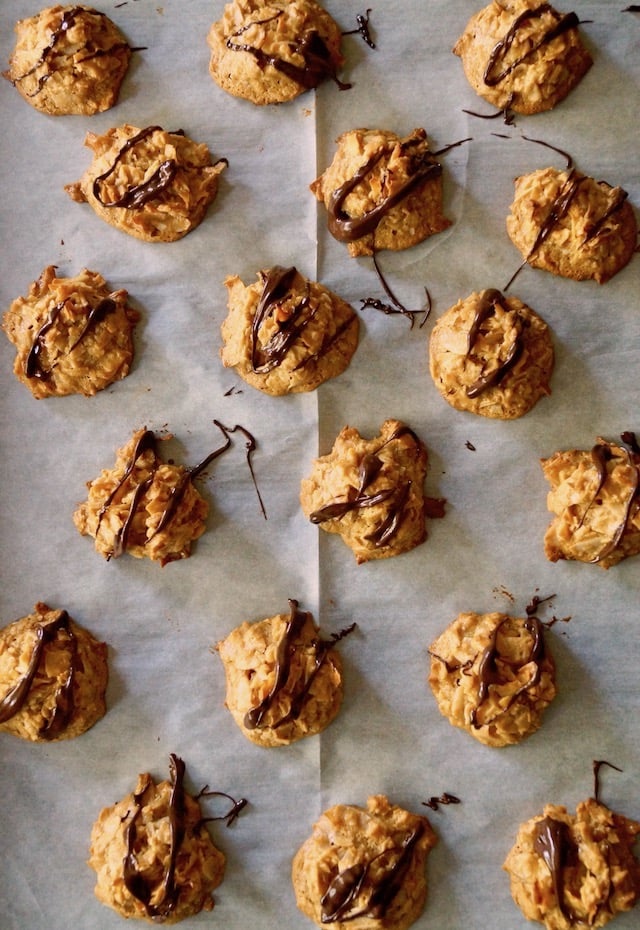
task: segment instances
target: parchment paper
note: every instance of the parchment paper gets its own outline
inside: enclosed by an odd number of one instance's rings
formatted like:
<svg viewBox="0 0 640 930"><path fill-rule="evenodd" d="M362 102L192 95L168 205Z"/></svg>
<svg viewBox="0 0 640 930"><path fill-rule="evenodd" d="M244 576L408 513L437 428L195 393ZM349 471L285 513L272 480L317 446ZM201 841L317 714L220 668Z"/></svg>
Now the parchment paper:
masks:
<svg viewBox="0 0 640 930"><path fill-rule="evenodd" d="M135 368L127 379L97 396L36 401L12 376L13 347L0 338L2 461L0 508L3 625L30 612L39 599L61 608L110 645L109 713L90 732L73 741L38 746L0 735L0 925L7 930L112 930L123 921L93 897L94 874L86 865L91 827L100 810L132 790L140 771L166 778L169 752L183 756L194 794L205 784L251 802L232 828L213 823L212 835L229 860L214 912L184 922L185 927L301 929L312 924L297 911L290 881L290 860L323 809L338 802L362 804L375 792L429 816L441 840L429 860L430 899L415 928L516 930L528 925L512 901L502 865L519 823L552 801L571 808L592 793L592 759L606 759L624 771L603 770L603 800L613 808L639 818L638 559L605 571L595 566L546 562L541 541L550 517L539 459L561 448L590 448L598 434L615 440L626 429L638 429L638 258L608 284L576 283L525 267L511 290L552 325L557 356L552 395L518 422L491 421L452 410L438 395L428 374L426 348L433 320L471 290L504 286L521 260L504 228L516 175L565 160L520 137L527 134L569 151L583 172L623 186L640 205L638 126L640 18L611 0L574 3L596 63L580 85L556 110L509 125L470 117L462 109L492 112L468 86L451 48L477 4L468 0L379 0L370 13L375 50L354 35L345 38L347 92L330 83L279 108L259 108L226 95L208 78L207 30L223 9L222 0L104 0L96 5L116 21L137 51L117 108L94 117L48 118L29 107L7 81L0 88L3 118L0 148L3 235L1 289L2 311L52 262L65 275L87 266L128 291L141 312ZM369 259L354 260L331 236L307 186L332 158L337 134L358 126L381 126L403 134L424 125L435 148L472 136L444 157L447 231L406 252L379 256L389 282L406 307L421 307L426 285L434 301L425 327L363 309L361 343L348 371L313 394L271 399L246 385L219 363L219 327L226 314L225 276L236 273L250 283L259 268L292 263L359 307L363 297L384 297ZM521 616L533 595L555 595L539 616L572 617L549 632L561 689L539 732L515 748L489 750L441 718L426 682L429 644L459 612L500 610ZM220 443L213 419L246 427L259 441L253 464L269 517L263 520L245 464L242 440L211 468L201 486L212 506L208 527L190 559L164 567L127 557L106 563L73 527L71 515L92 480L139 426L172 433L172 457L192 466ZM427 542L406 556L358 567L346 546L305 521L298 506L299 483L345 423L373 436L386 417L403 418L423 438L431 454L427 493L448 500L445 519L430 522ZM280 750L263 750L244 740L224 706L224 674L213 648L235 625L285 611L291 596L314 614L327 634L357 620L357 631L340 644L347 689L341 714L325 733ZM218 199L200 228L176 244L144 244L108 226L62 191L90 162L83 135L126 122L180 128L229 160ZM15 20L40 9L32 0L11 0L0 5L0 55L6 68ZM326 6L345 30L353 29L364 4L327 0ZM447 790L463 803L431 812L421 802ZM618 930L638 927L637 912L616 920Z"/></svg>

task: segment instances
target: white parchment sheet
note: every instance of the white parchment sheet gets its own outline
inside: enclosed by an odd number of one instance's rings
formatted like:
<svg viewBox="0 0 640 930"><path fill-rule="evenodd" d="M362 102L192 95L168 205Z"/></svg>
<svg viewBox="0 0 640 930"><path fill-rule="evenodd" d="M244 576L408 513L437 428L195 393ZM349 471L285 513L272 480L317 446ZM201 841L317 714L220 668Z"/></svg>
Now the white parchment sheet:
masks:
<svg viewBox="0 0 640 930"><path fill-rule="evenodd" d="M539 459L563 448L590 448L599 434L615 440L623 430L638 430L639 258L605 286L567 281L526 267L511 289L552 326L557 356L551 394L518 422L491 421L452 410L438 395L427 371L427 342L434 320L470 291L505 285L521 259L504 230L515 176L565 159L521 137L526 134L570 152L582 172L623 186L639 207L640 17L612 0L574 2L595 66L556 111L506 124L472 117L463 110L492 111L469 88L451 48L477 4L468 0L372 0L373 50L355 35L345 38L347 92L330 83L286 106L259 108L224 94L208 76L207 30L223 9L222 0L96 0L138 50L116 108L94 117L47 118L29 107L6 80L1 85L1 312L51 263L67 276L87 267L104 275L112 288L125 287L141 313L135 366L128 378L97 396L36 401L12 375L13 347L0 336L2 479L0 483L1 625L29 613L39 599L64 609L110 646L109 712L90 732L72 741L37 746L0 734L0 926L5 930L118 930L123 920L93 898L94 873L86 866L91 826L99 811L132 790L140 771L166 778L169 753L183 756L194 794L205 784L251 802L231 828L212 823L212 836L229 860L213 913L186 921L183 926L296 930L312 925L297 911L290 881L290 860L322 810L338 802L362 804L376 792L429 817L440 839L428 862L429 900L415 928L517 930L529 926L512 901L502 865L520 823L553 801L571 808L592 793L592 760L604 758L624 771L603 770L603 801L639 819L640 729L638 673L639 559L605 571L593 565L546 562L541 541L550 517ZM424 328L360 307L362 298L384 296L369 259L354 260L326 231L326 219L307 187L331 159L338 134L361 125L405 133L423 125L436 149L472 137L443 157L447 231L406 252L379 256L390 285L408 307L420 307L427 285L434 307ZM534 594L555 597L540 615L572 618L551 628L548 639L557 662L559 693L538 733L514 748L491 750L446 723L427 686L428 644L463 610L522 613ZM199 484L212 506L207 531L188 560L162 567L128 557L106 563L70 519L90 479L113 464L115 452L139 426L172 432L171 455L192 466L221 442L212 419L247 427L259 441L253 462L269 519L261 516L239 438ZM429 522L427 543L402 557L358 567L347 547L304 520L298 504L299 481L347 423L372 436L388 416L403 419L425 440L430 456L427 493L448 500L445 519ZM361 343L347 373L308 395L271 399L246 385L219 362L220 325L226 314L225 276L237 274L247 283L271 264L294 265L348 299L361 314ZM282 749L262 750L244 739L224 707L224 674L213 648L235 625L286 611L289 597L313 612L327 635L356 620L358 630L341 642L346 690L342 713L324 734ZM129 238L68 198L62 187L80 178L91 158L83 136L126 122L180 129L229 161L217 199L200 227L177 244L148 244ZM12 48L14 21L41 8L32 0L5 0L0 6L0 56L5 68ZM367 7L352 0L326 0L328 9L347 31ZM447 790L463 802L431 813L421 802ZM618 930L638 927L637 912L616 920Z"/></svg>

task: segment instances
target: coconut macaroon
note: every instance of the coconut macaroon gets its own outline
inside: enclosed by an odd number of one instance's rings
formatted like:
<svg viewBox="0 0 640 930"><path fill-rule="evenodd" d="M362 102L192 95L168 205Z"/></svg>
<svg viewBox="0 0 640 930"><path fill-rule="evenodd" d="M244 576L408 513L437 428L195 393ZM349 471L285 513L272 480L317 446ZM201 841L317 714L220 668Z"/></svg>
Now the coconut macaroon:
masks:
<svg viewBox="0 0 640 930"><path fill-rule="evenodd" d="M84 269L74 277L57 277L55 265L45 267L37 281L31 284L28 296L15 299L3 316L2 327L17 350L13 374L38 398L76 394L91 396L129 374L134 354L133 332L140 314L128 305L128 292L123 289L112 291L99 273Z"/></svg>
<svg viewBox="0 0 640 930"><path fill-rule="evenodd" d="M554 350L549 326L530 308L516 297L507 297L495 289L485 289L459 301L439 318L432 331L429 344L429 359L431 375L438 391L451 406L490 418L511 419L523 416L544 396L550 394L549 384L554 364Z"/></svg>
<svg viewBox="0 0 640 930"><path fill-rule="evenodd" d="M313 832L293 857L292 880L298 908L320 927L353 928L357 930L406 930L423 912L427 896L426 859L438 840L426 817L416 815L392 803L384 794L368 797L366 808L348 804L339 804L325 811L313 827Z"/></svg>
<svg viewBox="0 0 640 930"><path fill-rule="evenodd" d="M289 614L281 614L253 623L245 622L230 632L216 647L224 667L226 678L226 705L243 734L251 741L262 746L287 745L301 738L319 733L333 721L339 712L343 697L342 664L334 644L349 630L324 640L310 612L300 610L296 600L289 599Z"/></svg>
<svg viewBox="0 0 640 930"><path fill-rule="evenodd" d="M606 569L629 557L640 553L640 454L633 434L622 434L623 441L630 440L628 449L621 445L599 438L590 450L575 449L560 451L541 461L543 474L552 487L547 496L547 507L555 515L544 536L544 551L548 559L553 562L564 559L596 564Z"/></svg>
<svg viewBox="0 0 640 930"><path fill-rule="evenodd" d="M247 286L236 276L226 278L229 313L221 328L224 343L220 356L225 367L233 367L247 383L271 396L313 390L325 381L340 374L347 368L358 345L359 320L351 305L320 284L308 280L294 268L275 267L259 272L257 281Z"/></svg>
<svg viewBox="0 0 640 930"><path fill-rule="evenodd" d="M631 910L640 896L640 864L633 853L633 846L640 831L640 823L613 811L597 800L591 798L578 804L574 816L563 806L547 804L541 813L521 824L514 843L502 867L509 873L512 897L526 918L543 924L547 930L566 930L602 927L619 914Z"/></svg>
<svg viewBox="0 0 640 930"><path fill-rule="evenodd" d="M3 74L33 108L50 115L90 115L110 109L117 103L121 85L129 66L131 48L120 31L107 15L85 5L54 5L16 23L15 30L17 37L9 68Z"/></svg>
<svg viewBox="0 0 640 930"><path fill-rule="evenodd" d="M169 779L157 783L149 773L141 774L133 791L115 804L102 810L92 828L89 865L96 873L95 895L101 902L117 911L122 917L142 919L150 922L172 924L214 907L212 892L224 880L225 856L212 842L198 799L191 796L184 788L185 766L183 760L171 754Z"/></svg>
<svg viewBox="0 0 640 930"><path fill-rule="evenodd" d="M66 610L53 609L43 602L38 602L32 613L0 629L0 730L30 741L47 742L72 738L81 735L103 717L106 711L105 695L108 679L107 645L97 640L86 630L72 620Z"/></svg>
<svg viewBox="0 0 640 930"><path fill-rule="evenodd" d="M309 477L301 482L300 500L304 516L327 532L339 534L353 552L358 563L392 557L413 549L426 539L425 517L428 510L430 516L443 516L444 502L426 498L424 489L428 460L427 449L414 431L398 420L390 419L383 423L379 435L369 440L363 438L354 427L345 426L337 437L330 453L315 460Z"/></svg>
<svg viewBox="0 0 640 930"><path fill-rule="evenodd" d="M93 151L93 160L80 180L64 187L70 197L78 203L88 203L102 220L136 238L149 242L171 242L181 239L200 224L218 192L219 175L227 165L226 158L214 161L206 144L196 142L181 132L169 132L156 125L140 129L125 123L100 135L88 132L84 144Z"/></svg>
<svg viewBox="0 0 640 930"><path fill-rule="evenodd" d="M524 264L579 281L592 279L602 285L628 264L636 248L637 238L637 222L625 190L581 174L576 169L562 170L549 167L518 177L515 181L515 193L506 222L508 235L523 257Z"/></svg>
<svg viewBox="0 0 640 930"><path fill-rule="evenodd" d="M211 52L209 69L211 77L226 92L259 105L284 103L317 86L327 78L337 79L337 73L344 60L341 52L342 30L328 13L314 0L234 0L225 6L221 19L212 25L208 35L208 42Z"/></svg>
<svg viewBox="0 0 640 930"><path fill-rule="evenodd" d="M540 727L544 711L556 695L555 664L546 643L542 625L536 617L516 618L497 612L482 614L469 612L460 614L430 646L430 666L429 683L441 712L451 724L465 730L482 743L496 747L517 743Z"/></svg>
<svg viewBox="0 0 640 930"><path fill-rule="evenodd" d="M96 551L109 560L127 553L137 558L148 558L161 564L190 557L192 543L204 532L209 506L191 482L194 472L183 466L163 461L159 454L157 436L151 431L143 428L135 431L127 444L118 450L114 467L102 471L99 476L87 484L89 498L78 507L73 516L74 523L79 532L94 539Z"/></svg>
<svg viewBox="0 0 640 930"><path fill-rule="evenodd" d="M583 43L578 30L579 18L575 13L561 14L548 3L541 3L536 0L495 0L472 16L453 49L454 54L461 58L466 78L477 94L500 110L508 108L518 113L531 114L549 110L564 99L581 80L592 64L592 57Z"/></svg>
<svg viewBox="0 0 640 930"><path fill-rule="evenodd" d="M337 148L331 164L310 186L311 191L327 209L329 230L336 239L345 243L351 256L371 255L380 250L402 250L416 245L431 235L442 231L452 224L443 214L442 197L442 168L432 152L424 129L416 129L403 139L391 131L380 129L355 129L344 133L337 139Z"/></svg>

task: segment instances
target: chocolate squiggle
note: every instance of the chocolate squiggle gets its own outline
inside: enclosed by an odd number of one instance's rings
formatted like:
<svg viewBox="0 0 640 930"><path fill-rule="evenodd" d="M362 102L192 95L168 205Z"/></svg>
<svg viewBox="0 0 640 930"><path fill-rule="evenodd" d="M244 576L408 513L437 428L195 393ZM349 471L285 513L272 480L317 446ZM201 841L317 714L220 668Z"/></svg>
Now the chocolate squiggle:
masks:
<svg viewBox="0 0 640 930"><path fill-rule="evenodd" d="M543 3L537 7L523 11L513 22L506 34L494 47L491 53L484 72L483 80L486 85L492 87L497 85L503 80L517 67L531 58L545 45L564 33L578 26L579 22L577 15L573 12L562 15L558 14L549 3ZM547 13L551 14L556 21L555 25L546 29L537 41L533 41L522 55L508 65L504 65L504 60L523 25L531 20L540 18Z"/></svg>
<svg viewBox="0 0 640 930"><path fill-rule="evenodd" d="M516 336L503 362L493 371L487 374L483 372L474 383L466 388L467 397L475 398L490 388L499 384L518 361L524 348L522 319L516 313ZM496 289L487 289L482 293L480 303L477 309L468 334L467 349L466 356L470 355L478 339L483 322L493 315L498 305L507 312L504 295Z"/></svg>
<svg viewBox="0 0 640 930"><path fill-rule="evenodd" d="M31 348L25 360L24 371L26 377L31 378L46 379L54 368L55 362L45 369L41 363L41 355L44 345L44 339L48 332L53 329L69 298L68 298L51 307L47 319L34 336ZM71 346L67 349L65 354L69 355L86 336L90 331L105 319L108 314L113 312L118 308L115 301L111 296L100 300L95 307L85 304L80 308L73 308L76 313L80 310L87 311L86 320L79 334Z"/></svg>
<svg viewBox="0 0 640 930"><path fill-rule="evenodd" d="M542 858L550 872L552 879L554 893L559 910L569 920L570 912L564 903L564 880L563 871L570 857L576 855L576 847L567 824L563 822L550 817L545 817L540 821L536 823L534 829L534 850Z"/></svg>
<svg viewBox="0 0 640 930"><path fill-rule="evenodd" d="M631 453L623 448L622 453L626 458L626 462L633 470L628 493L622 516L611 538L594 558L590 560L593 564L599 562L611 553L617 546L624 532L631 513L632 508L640 490L640 470L634 461ZM591 449L591 458L597 474L597 483L590 500L578 524L578 529L583 525L590 510L597 502L599 496L609 477L607 465L614 457L612 447L606 443L598 443Z"/></svg>
<svg viewBox="0 0 640 930"><path fill-rule="evenodd" d="M226 40L226 45L229 50L249 53L255 60L261 70L270 65L300 86L307 90L315 88L328 77L335 82L340 90L347 90L352 86L339 80L331 58L331 53L325 41L316 30L310 30L304 33L297 43L289 43L291 54L301 56L304 65L299 66L277 56L269 54L247 43L238 43L233 41L249 30L252 26L265 24L280 17L284 11L279 10L275 15L264 20L250 22L233 33Z"/></svg>
<svg viewBox="0 0 640 930"><path fill-rule="evenodd" d="M45 739L56 739L67 725L73 713L73 688L75 673L78 667L77 640L69 625L70 619L66 610L60 610L52 621L36 625L36 640L25 671L15 684L7 692L0 701L0 724L14 717L23 707L31 690L46 644L53 640L62 632L68 641L70 653L67 671L62 684L56 689L52 717L41 726L38 735Z"/></svg>

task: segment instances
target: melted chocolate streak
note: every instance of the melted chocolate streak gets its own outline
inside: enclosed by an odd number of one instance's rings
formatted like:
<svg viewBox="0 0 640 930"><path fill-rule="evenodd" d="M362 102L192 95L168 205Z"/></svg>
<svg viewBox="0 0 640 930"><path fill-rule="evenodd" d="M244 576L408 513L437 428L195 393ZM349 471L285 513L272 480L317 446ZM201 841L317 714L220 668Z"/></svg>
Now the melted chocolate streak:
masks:
<svg viewBox="0 0 640 930"><path fill-rule="evenodd" d="M558 14L549 3L544 3L533 9L524 11L515 19L507 33L494 47L487 63L483 77L484 83L488 86L495 86L503 80L517 67L535 55L541 47L549 43L562 34L577 26L579 22L577 15L573 12L563 15ZM533 43L523 54L508 65L504 63L505 58L523 26L532 20L540 18L547 13L551 14L556 21L555 25L545 30L538 40Z"/></svg>
<svg viewBox="0 0 640 930"><path fill-rule="evenodd" d="M633 468L634 473L622 517L612 537L599 553L590 562L597 563L607 556L616 548L623 534L630 516L632 508L640 490L640 471L639 464L635 461L637 442L633 433L623 433L621 439L630 446L631 452L623 450L626 458L625 464ZM598 503L599 496L609 477L607 465L614 457L611 446L605 443L598 443L591 449L591 457L597 476L597 482L590 501L581 518L576 529L580 529L583 525L591 508Z"/></svg>
<svg viewBox="0 0 640 930"><path fill-rule="evenodd" d="M420 323L419 328L423 327L429 317L432 307L432 300L429 291L425 285L426 306L419 310L409 310L400 302L393 292L384 276L374 253L372 257L374 266L380 282L392 305L375 298L367 298L361 299L361 309L372 308L382 312L386 315L401 315L410 321L410 328L413 328L416 315L423 314L423 318Z"/></svg>
<svg viewBox="0 0 640 930"><path fill-rule="evenodd" d="M400 846L390 850L386 850L367 863L357 863L337 874L332 881L321 899L321 920L322 924L340 921L349 921L365 916L375 919L382 918L402 886L404 878L410 866L414 848L422 834L424 828L420 824L415 830L405 837ZM370 867L376 860L391 853L396 853L395 861L381 871L379 879L374 883L367 901L361 909L350 912L352 906L365 885Z"/></svg>
<svg viewBox="0 0 640 930"><path fill-rule="evenodd" d="M521 356L524 346L522 327L522 320L518 317L517 336L508 351L505 360L491 373L483 374L471 385L465 391L470 398L475 398L490 388L499 384L508 373L515 365ZM504 301L504 296L497 289L489 289L483 292L481 301L473 320L468 334L467 357L471 354L479 336L482 325L489 317L495 313L496 306L501 306L503 310L508 311Z"/></svg>
<svg viewBox="0 0 640 930"><path fill-rule="evenodd" d="M525 259L508 282L504 289L508 289L524 266L525 266L567 213L577 193L580 186L586 178L577 174L576 169L572 168L555 199L552 203L545 219L541 225L535 240ZM626 191L620 189L611 205L591 226L587 232L583 241L583 245L601 233L606 222L613 215L622 207L628 195Z"/></svg>
<svg viewBox="0 0 640 930"><path fill-rule="evenodd" d="M577 857L577 848L567 824L550 817L545 817L536 824L534 831L534 849L542 858L551 874L554 893L559 910L569 920L572 916L564 901L564 888L563 871L570 859Z"/></svg>
<svg viewBox="0 0 640 930"><path fill-rule="evenodd" d="M332 519L339 519L350 511L370 507L391 500L391 505L388 514L377 528L366 537L377 547L382 547L388 544L399 528L412 483L408 481L397 487L384 488L374 494L368 495L364 493L366 489L375 479L383 466L382 460L375 454L369 453L364 456L360 466L359 485L357 489L350 488L345 501L332 502L311 513L309 518L312 523L319 524ZM408 427L401 427L384 443L381 448L404 435L411 435L416 443L420 442L415 433Z"/></svg>
<svg viewBox="0 0 640 930"><path fill-rule="evenodd" d="M252 321L250 350L252 370L257 373L266 373L281 365L290 350L316 316L319 308L311 306L308 291L294 306L286 320L279 322L277 330L264 345L259 343L259 331L265 320L274 315L277 308L289 295L294 296L291 287L297 273L296 267L284 268L277 266L262 275L263 289L259 303ZM317 352L308 355L295 366L296 371L321 358L348 329L354 322L356 318L352 316L338 327L333 335L322 344Z"/></svg>
<svg viewBox="0 0 640 930"><path fill-rule="evenodd" d="M162 131L160 126L151 126L144 129L129 139L120 149L110 168L102 174L94 179L92 187L93 194L101 205L105 207L139 208L165 190L171 183L177 171L177 162L173 159L168 159L161 163L154 173L145 181L139 184L128 187L121 196L111 201L103 201L100 185L113 173L120 162L133 147L157 131ZM183 131L178 131L175 135L183 135Z"/></svg>
<svg viewBox="0 0 640 930"><path fill-rule="evenodd" d="M40 358L44 343L45 337L50 330L54 328L59 317L68 300L64 300L53 307L49 312L47 319L34 336L33 343L25 361L24 370L25 376L31 378L46 379L56 365L55 361L46 369L42 367ZM65 354L69 355L94 327L103 322L107 315L115 311L117 307L116 301L109 297L101 300L94 308L86 304L79 308L73 308L74 313L86 312L86 320L78 336Z"/></svg>
<svg viewBox="0 0 640 930"><path fill-rule="evenodd" d="M290 43L291 54L301 56L304 63L301 67L278 57L269 55L263 51L246 43L237 43L233 41L254 26L267 24L283 15L283 11L279 10L269 19L252 21L231 34L226 41L227 48L232 51L246 52L252 55L261 69L270 65L304 88L309 89L315 88L326 78L331 78L341 90L349 89L353 85L339 81L332 63L330 52L323 38L314 30L307 31L297 43Z"/></svg>
<svg viewBox="0 0 640 930"><path fill-rule="evenodd" d="M460 804L461 802L460 798L445 791L442 795L430 797L427 801L422 802L423 805L434 811L438 810L440 805L451 805Z"/></svg>
<svg viewBox="0 0 640 930"><path fill-rule="evenodd" d="M75 7L63 12L59 26L51 34L49 43L43 50L39 59L27 72L12 80L14 86L36 72L38 68L46 64L49 68L48 72L38 78L36 90L27 96L34 97L41 92L44 85L57 69L49 62L49 58L53 55L59 42L73 26L78 15L88 13L95 16L106 17L104 13L94 10L88 10L82 7ZM98 57L110 54L121 48L129 48L128 43L117 43L107 49L97 50L85 56L79 63Z"/></svg>
<svg viewBox="0 0 640 930"><path fill-rule="evenodd" d="M25 704L32 686L46 645L61 634L67 639L70 649L68 670L64 681L55 692L53 713L48 722L43 724L38 735L48 740L57 738L67 725L73 712L73 690L74 678L78 663L76 638L69 626L69 615L63 610L58 612L57 617L49 623L36 625L36 641L25 672L0 701L0 723L4 723L18 713Z"/></svg>
<svg viewBox="0 0 640 930"><path fill-rule="evenodd" d="M250 730L263 728L276 729L298 717L307 698L312 684L328 655L331 648L341 639L355 629L356 623L335 635L328 641L318 640L313 645L315 656L313 669L306 679L299 681L291 693L291 703L289 711L277 721L270 723L264 721L265 716L270 709L279 693L286 687L290 673L291 659L303 627L310 615L298 610L298 601L289 598L290 615L283 635L278 645L276 654L275 677L271 690L261 702L246 713L243 723Z"/></svg>
<svg viewBox="0 0 640 930"><path fill-rule="evenodd" d="M128 513L115 537L113 548L107 559L118 558L126 551L129 533L140 501L153 482L156 471L162 463L157 454L156 437L152 431L146 430L141 436L134 450L123 475L107 497L98 513L97 532L110 506L121 498L138 461L146 452L151 451L154 457L150 476L134 487ZM241 426L226 427L215 419L214 423L225 436L225 443L211 453L198 465L185 471L171 491L169 501L156 527L145 539L146 544L166 527L172 518L190 482L206 469L209 464L225 452L231 446L231 438L229 434L239 431L246 437L246 459L258 497L263 515L266 520L266 511L256 483L251 456L256 447L255 437Z"/></svg>

